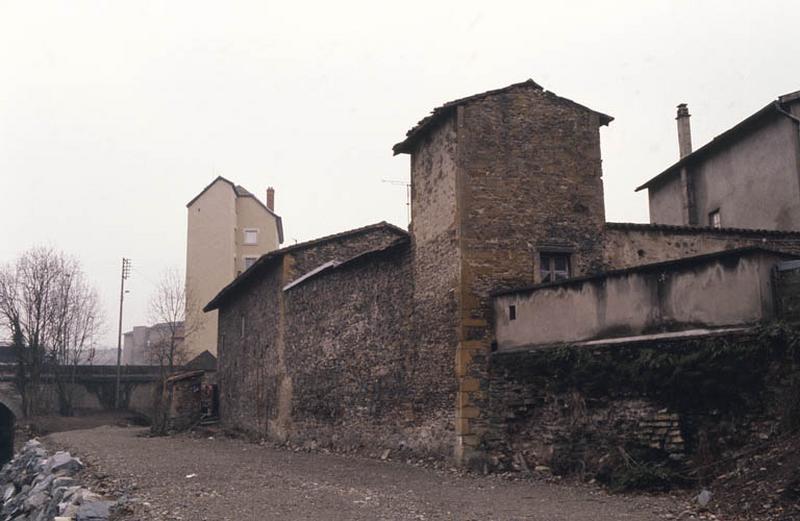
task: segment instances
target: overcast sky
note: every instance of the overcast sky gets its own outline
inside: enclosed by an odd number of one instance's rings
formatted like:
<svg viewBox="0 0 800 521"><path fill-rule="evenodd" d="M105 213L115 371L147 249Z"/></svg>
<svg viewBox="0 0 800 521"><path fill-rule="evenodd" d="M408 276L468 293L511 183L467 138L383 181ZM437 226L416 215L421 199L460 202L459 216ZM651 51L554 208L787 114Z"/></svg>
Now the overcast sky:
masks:
<svg viewBox="0 0 800 521"><path fill-rule="evenodd" d="M408 180L408 156L392 157L391 148L413 124L442 102L532 78L552 92L616 117L601 131L607 219L647 222L646 196L632 189L676 160L675 105L689 103L695 148L785 92L800 89L798 69L800 2L715 1L625 2L482 1L326 2L79 2L0 1L0 262L8 262L33 245L50 245L78 257L100 291L107 317L103 344L115 347L120 257L134 260L123 329L147 322L146 304L163 269L185 266L186 203L217 175L223 175L261 196L268 185L275 186L277 212L283 216L287 244L383 220L406 226L405 189L381 180Z"/></svg>

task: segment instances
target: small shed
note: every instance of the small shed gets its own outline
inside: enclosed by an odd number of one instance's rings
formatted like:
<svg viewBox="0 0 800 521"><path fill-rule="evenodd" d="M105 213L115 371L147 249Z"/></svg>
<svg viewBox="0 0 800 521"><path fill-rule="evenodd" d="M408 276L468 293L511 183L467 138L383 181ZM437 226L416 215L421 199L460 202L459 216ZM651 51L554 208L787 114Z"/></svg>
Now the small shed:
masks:
<svg viewBox="0 0 800 521"><path fill-rule="evenodd" d="M204 371L199 370L181 373L166 379L164 391L169 405L167 424L167 429L179 431L187 429L199 423L202 417L203 406L202 389Z"/></svg>

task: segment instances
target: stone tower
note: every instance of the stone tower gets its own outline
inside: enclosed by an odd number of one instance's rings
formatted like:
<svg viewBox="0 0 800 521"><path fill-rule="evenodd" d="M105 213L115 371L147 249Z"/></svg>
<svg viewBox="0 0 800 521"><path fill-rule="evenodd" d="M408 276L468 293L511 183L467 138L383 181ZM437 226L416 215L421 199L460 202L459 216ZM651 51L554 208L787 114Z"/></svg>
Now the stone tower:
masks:
<svg viewBox="0 0 800 521"><path fill-rule="evenodd" d="M456 458L464 461L479 447L486 428L486 386L492 342L490 296L493 291L580 275L601 269L604 210L599 127L608 124L612 118L549 92L531 80L448 103L436 109L408 133L406 139L393 148L395 154L406 153L411 155L413 269L416 340L421 356L427 356L431 382L438 381L442 390L438 398L454 406Z"/></svg>

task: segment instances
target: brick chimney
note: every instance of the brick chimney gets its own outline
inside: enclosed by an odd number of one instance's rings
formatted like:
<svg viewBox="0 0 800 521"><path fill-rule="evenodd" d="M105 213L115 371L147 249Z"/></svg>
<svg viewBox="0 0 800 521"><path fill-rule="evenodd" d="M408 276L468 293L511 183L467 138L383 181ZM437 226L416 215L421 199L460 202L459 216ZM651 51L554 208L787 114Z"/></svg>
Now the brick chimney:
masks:
<svg viewBox="0 0 800 521"><path fill-rule="evenodd" d="M266 205L269 210L274 211L274 201L275 191L273 187L268 187L266 193Z"/></svg>
<svg viewBox="0 0 800 521"><path fill-rule="evenodd" d="M692 153L692 148L690 122L689 120L690 116L688 109L687 104L683 103L677 106L677 123L679 147L680 159Z"/></svg>

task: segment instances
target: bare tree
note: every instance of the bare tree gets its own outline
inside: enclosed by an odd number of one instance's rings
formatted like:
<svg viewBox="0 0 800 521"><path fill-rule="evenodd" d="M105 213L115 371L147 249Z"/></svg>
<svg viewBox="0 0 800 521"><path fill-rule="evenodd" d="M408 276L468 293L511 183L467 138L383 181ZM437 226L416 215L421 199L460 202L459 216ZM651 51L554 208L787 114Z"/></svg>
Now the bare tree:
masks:
<svg viewBox="0 0 800 521"><path fill-rule="evenodd" d="M24 253L13 263L0 267L0 326L7 330L13 340L17 356L17 373L16 384L22 398L24 413L28 415L38 413L42 405L41 394L42 373L47 362L53 362L54 367L77 360L83 351L92 345L101 323L96 293L86 282L78 262L50 248L34 248ZM59 401L64 401L59 389Z"/></svg>
<svg viewBox="0 0 800 521"><path fill-rule="evenodd" d="M93 358L95 349L95 340L102 323L102 319L97 292L87 282L76 260L62 258L62 268L61 275L56 282L55 295L56 314L51 325L52 331L47 353L47 359L52 370L59 401L59 410L62 415L72 415L75 377L78 365Z"/></svg>
<svg viewBox="0 0 800 521"><path fill-rule="evenodd" d="M159 365L161 381L160 389L155 396L153 423L151 429L154 434L165 434L167 429L167 415L171 405L171 395L167 388L167 377L180 365L186 362L186 349L183 338L195 328L195 321L187 318L188 298L185 287L185 281L179 270L171 269L164 272L150 302L150 319L156 324L151 327L150 340L147 347L148 358Z"/></svg>
<svg viewBox="0 0 800 521"><path fill-rule="evenodd" d="M150 301L149 312L150 318L154 325L154 331L146 350L149 359L160 366L165 374L172 373L176 367L186 362L186 350L183 341L188 329L192 329L192 324L186 322L187 298L184 279L178 269L169 269L164 272Z"/></svg>

